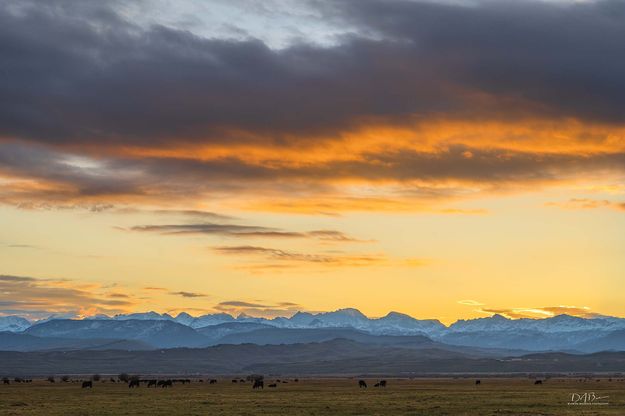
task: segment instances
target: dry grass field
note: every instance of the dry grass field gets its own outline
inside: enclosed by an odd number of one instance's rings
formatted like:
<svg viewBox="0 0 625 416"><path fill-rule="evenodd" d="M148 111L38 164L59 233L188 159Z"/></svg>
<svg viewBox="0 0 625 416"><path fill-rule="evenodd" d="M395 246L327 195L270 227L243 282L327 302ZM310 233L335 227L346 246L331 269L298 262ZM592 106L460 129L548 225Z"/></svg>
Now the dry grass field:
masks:
<svg viewBox="0 0 625 416"><path fill-rule="evenodd" d="M92 389L82 389L80 383L49 383L43 380L36 380L28 384L0 385L0 415L237 415L503 415L625 415L625 382L605 379L580 382L575 379L550 379L542 385L534 385L533 380L522 378L515 379L481 378L481 384L476 386L473 379L422 379L406 380L388 379L388 388L373 388L374 379L368 379L368 389L359 389L356 379L301 379L297 383L290 379L288 384L279 383L276 389L252 390L250 383L241 384L222 379L216 384L201 383L196 380L187 385L175 384L173 388L162 389L148 388L143 384L138 389L129 389L125 383L97 382ZM596 396L609 396L601 401L609 404L568 405L572 393L594 392ZM266 384L274 380L267 379Z"/></svg>

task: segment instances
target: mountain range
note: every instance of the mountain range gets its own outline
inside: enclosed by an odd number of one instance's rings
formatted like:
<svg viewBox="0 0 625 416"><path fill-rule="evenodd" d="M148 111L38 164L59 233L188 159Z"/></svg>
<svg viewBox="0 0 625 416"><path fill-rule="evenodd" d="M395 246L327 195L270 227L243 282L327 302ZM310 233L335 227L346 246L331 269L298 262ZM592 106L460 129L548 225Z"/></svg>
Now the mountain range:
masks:
<svg viewBox="0 0 625 416"><path fill-rule="evenodd" d="M236 318L226 313L210 314L196 317L184 312L174 316L152 312L110 316L100 315L82 319L58 319L53 317L37 322L31 322L19 316L0 317L0 350L26 351L64 349L103 349L107 347L132 350L156 349L181 347L200 348L222 344L247 344L268 345L318 343L340 338L370 345L404 346L419 340L434 343L438 348L442 346L448 350L457 347L487 350L496 355L504 351L562 351L587 353L607 350L625 351L625 319L605 316L586 318L563 315L542 319L509 319L500 315L468 320L460 320L447 327L437 320L420 320L394 311L381 318L369 318L356 309L348 308L331 312L313 313L299 312L292 316L269 319L241 315Z"/></svg>

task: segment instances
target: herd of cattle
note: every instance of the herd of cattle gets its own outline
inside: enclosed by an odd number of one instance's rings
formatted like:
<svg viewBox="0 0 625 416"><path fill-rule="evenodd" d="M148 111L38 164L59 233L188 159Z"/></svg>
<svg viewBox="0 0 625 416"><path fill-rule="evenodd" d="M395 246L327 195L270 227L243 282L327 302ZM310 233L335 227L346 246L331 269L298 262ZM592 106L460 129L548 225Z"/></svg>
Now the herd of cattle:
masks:
<svg viewBox="0 0 625 416"><path fill-rule="evenodd" d="M187 384L191 383L191 379L142 379L137 376L130 376L123 374L116 379L112 377L108 380L112 383L127 383L128 388L137 388L144 384L148 388L170 388L177 384ZM265 380L263 375L255 375L246 376L246 379L236 378L231 380L232 383L252 383L252 389L264 389L265 385ZM93 388L95 381L105 382L99 375L95 375L89 380L70 380L69 376L60 377L62 382L66 382L81 383L82 388ZM277 388L278 384L288 384L289 380L282 379L277 379L267 385L268 388ZM33 379L27 379L19 377L15 377L12 381L15 383L32 383ZM216 384L218 379L197 379L198 383ZM383 388L387 386L387 380L380 380L372 386ZM358 384L359 388L368 388L366 380L359 379ZM595 381L602 381L599 379L595 379L588 377L576 380L580 382ZM2 377L2 384L7 385L11 384L11 380L7 377ZM542 385L547 379L535 379L534 385ZM46 379L50 383L54 383L57 381L52 375ZM606 381L625 381L625 379L616 379L610 378ZM481 385L481 380L477 379L475 385ZM294 378L292 382L299 383L299 378Z"/></svg>
<svg viewBox="0 0 625 416"><path fill-rule="evenodd" d="M128 388L138 388L143 384L148 388L171 388L177 383L182 385L191 383L191 379L143 379L136 376L121 375L116 379L112 377L108 380L111 383L127 383ZM232 379L232 383L244 383L251 382L253 389L264 389L264 377L261 375L253 375L243 379ZM62 382L80 383L82 388L93 388L95 382L99 381L103 383L107 380L102 380L100 376L96 375L89 380L70 380L69 376L60 377ZM20 377L16 377L12 380L7 377L2 377L2 384L9 385L13 382L16 383L31 383L33 379L25 379ZM276 388L279 383L285 384L289 382L288 380L282 380L278 379L268 385L269 388ZM216 384L219 380L214 379L197 379L198 383ZM46 379L49 383L56 383L55 377L51 376ZM292 382L299 382L299 379L295 378Z"/></svg>

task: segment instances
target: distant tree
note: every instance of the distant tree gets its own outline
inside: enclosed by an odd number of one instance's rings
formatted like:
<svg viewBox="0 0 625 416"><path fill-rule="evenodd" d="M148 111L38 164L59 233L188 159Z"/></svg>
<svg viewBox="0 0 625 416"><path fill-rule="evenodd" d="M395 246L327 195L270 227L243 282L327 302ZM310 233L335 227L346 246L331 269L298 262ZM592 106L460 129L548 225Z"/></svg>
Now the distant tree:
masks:
<svg viewBox="0 0 625 416"><path fill-rule="evenodd" d="M123 382L128 382L130 380L130 376L126 373L122 373L118 375L118 379Z"/></svg>
<svg viewBox="0 0 625 416"><path fill-rule="evenodd" d="M68 375L65 375L61 377L61 381L65 382L69 382L70 378Z"/></svg>
<svg viewBox="0 0 625 416"><path fill-rule="evenodd" d="M101 380L101 376L99 374L95 374L92 376L92 380L97 382Z"/></svg>

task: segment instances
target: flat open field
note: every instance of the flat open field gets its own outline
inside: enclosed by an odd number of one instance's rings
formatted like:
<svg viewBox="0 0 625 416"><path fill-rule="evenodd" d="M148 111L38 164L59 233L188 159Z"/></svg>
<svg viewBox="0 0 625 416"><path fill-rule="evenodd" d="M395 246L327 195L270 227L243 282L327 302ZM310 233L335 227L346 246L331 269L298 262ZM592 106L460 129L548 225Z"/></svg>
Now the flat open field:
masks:
<svg viewBox="0 0 625 416"><path fill-rule="evenodd" d="M625 382L605 379L580 382L575 379L550 379L542 385L534 385L532 380L525 378L511 379L481 378L481 385L476 386L473 379L425 379L403 380L389 379L387 388L373 388L374 379L367 379L368 389L359 389L356 379L301 379L296 383L290 379L288 384L279 383L277 388L266 388L260 391L252 390L251 383L235 384L228 380L220 379L217 384L200 383L195 380L189 385L175 384L173 388L146 388L145 383L136 389L129 389L125 383L95 382L93 389L82 389L79 383L49 383L40 379L27 384L0 385L0 415L7 415L255 415L516 415L625 415ZM595 401L609 403L602 405L568 405L572 393L587 393L609 397ZM266 379L266 385L274 379Z"/></svg>

